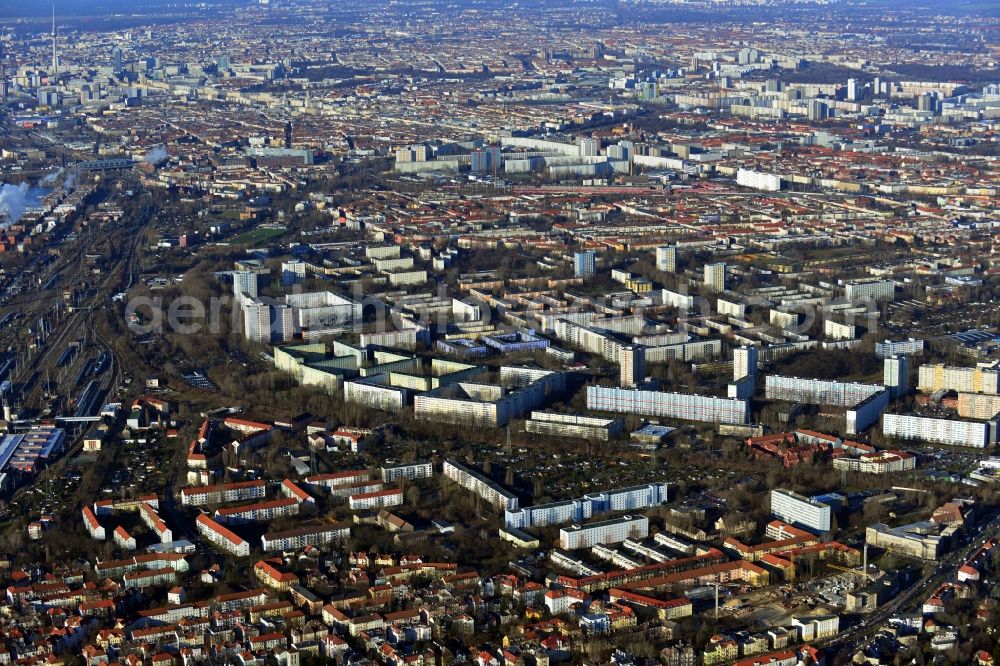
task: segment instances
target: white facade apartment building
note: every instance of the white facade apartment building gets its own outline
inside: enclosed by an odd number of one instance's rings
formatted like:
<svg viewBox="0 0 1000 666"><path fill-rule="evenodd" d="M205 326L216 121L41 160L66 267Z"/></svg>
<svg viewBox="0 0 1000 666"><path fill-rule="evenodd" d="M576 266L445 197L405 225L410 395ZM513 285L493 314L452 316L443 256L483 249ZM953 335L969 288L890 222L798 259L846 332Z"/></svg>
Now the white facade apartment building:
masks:
<svg viewBox="0 0 1000 666"><path fill-rule="evenodd" d="M854 340L857 336L857 327L854 325L835 321L831 319L824 320L824 334L833 340Z"/></svg>
<svg viewBox="0 0 1000 666"><path fill-rule="evenodd" d="M251 590L235 592L216 596L214 605L220 612L225 613L235 610L244 610L254 606L264 604L268 599L270 595L269 591L263 588L259 588Z"/></svg>
<svg viewBox="0 0 1000 666"><path fill-rule="evenodd" d="M150 504L144 503L139 506L140 519L157 535L161 543L169 543L173 541L173 535L172 531L161 518L156 510Z"/></svg>
<svg viewBox="0 0 1000 666"><path fill-rule="evenodd" d="M778 174L773 174L740 168L737 171L736 183L740 186L763 191L780 191L782 184L781 178Z"/></svg>
<svg viewBox="0 0 1000 666"><path fill-rule="evenodd" d="M749 306L739 294L730 294L732 295L721 296L717 298L717 310L718 314L741 318L745 317Z"/></svg>
<svg viewBox="0 0 1000 666"><path fill-rule="evenodd" d="M362 493L349 496L348 501L349 508L353 510L362 510L391 507L403 504L403 493L401 489L386 489L373 492Z"/></svg>
<svg viewBox="0 0 1000 666"><path fill-rule="evenodd" d="M383 490L384 484L379 480L370 480L368 481L363 481L344 486L334 486L329 488L329 495L332 497L346 498L353 495L376 492Z"/></svg>
<svg viewBox="0 0 1000 666"><path fill-rule="evenodd" d="M280 486L279 490L282 496L288 498L293 499L300 503L311 504L315 504L315 499L295 482L290 479L284 479Z"/></svg>
<svg viewBox="0 0 1000 666"><path fill-rule="evenodd" d="M793 525L802 526L820 533L831 531L831 506L791 491L780 489L773 489L770 494L771 508L771 513L780 520Z"/></svg>
<svg viewBox="0 0 1000 666"><path fill-rule="evenodd" d="M386 245L382 246L367 246L365 249L365 256L369 259L381 259L399 257L401 253L401 248L397 245Z"/></svg>
<svg viewBox="0 0 1000 666"><path fill-rule="evenodd" d="M727 286L726 276L727 274L727 265L723 262L715 262L704 265L703 285L712 292L721 292L726 290Z"/></svg>
<svg viewBox="0 0 1000 666"><path fill-rule="evenodd" d="M890 389L892 397L896 398L905 395L909 390L910 385L909 381L910 371L909 357L904 355L894 355L883 359L883 384Z"/></svg>
<svg viewBox="0 0 1000 666"><path fill-rule="evenodd" d="M139 571L128 573L123 576L124 587L127 589L142 588L163 585L174 585L176 581L176 571L171 567L163 567L165 568L143 571Z"/></svg>
<svg viewBox="0 0 1000 666"><path fill-rule="evenodd" d="M414 417L424 420L436 420L479 427L503 427L513 418L519 418L565 391L566 373L519 367L505 367L500 367L500 384L485 384L470 382L459 382L445 386L414 396Z"/></svg>
<svg viewBox="0 0 1000 666"><path fill-rule="evenodd" d="M267 304L253 300L245 301L242 307L242 315L244 327L244 333L246 340L268 343L272 342L271 311L271 307Z"/></svg>
<svg viewBox="0 0 1000 666"><path fill-rule="evenodd" d="M690 310L694 307L694 296L665 289L661 289L659 293L660 301L665 305L676 308L682 312L686 312Z"/></svg>
<svg viewBox="0 0 1000 666"><path fill-rule="evenodd" d="M804 642L808 642L820 640L834 636L839 632L839 616L835 615L821 615L817 616L796 617L792 619L792 625L798 631L799 639Z"/></svg>
<svg viewBox="0 0 1000 666"><path fill-rule="evenodd" d="M891 394L890 390L886 389L875 394L848 408L845 413L845 429L847 434L854 435L862 432L877 423L882 414L889 405Z"/></svg>
<svg viewBox="0 0 1000 666"><path fill-rule="evenodd" d="M849 407L857 404L884 390L883 385L812 379L768 374L765 378L765 397L770 400L780 400L810 404L830 405Z"/></svg>
<svg viewBox="0 0 1000 666"><path fill-rule="evenodd" d="M267 552L290 550L298 550L307 546L320 546L332 543L339 543L350 537L350 524L345 522L336 522L327 524L303 527L289 530L262 534L262 549Z"/></svg>
<svg viewBox="0 0 1000 666"><path fill-rule="evenodd" d="M555 436L574 437L592 440L607 441L613 436L622 434L623 425L621 419L608 419L541 411L534 411L525 422L525 430L532 433Z"/></svg>
<svg viewBox="0 0 1000 666"><path fill-rule="evenodd" d="M585 495L583 499L591 504L591 510L592 514L615 511L626 511L653 507L667 501L669 485L666 481L635 486Z"/></svg>
<svg viewBox="0 0 1000 666"><path fill-rule="evenodd" d="M196 526L199 533L203 538L221 549L237 557L247 556L251 553L249 543L224 526L220 524L205 514L200 514L196 520Z"/></svg>
<svg viewBox="0 0 1000 666"><path fill-rule="evenodd" d="M543 598L545 606L553 616L568 613L572 606L579 604L582 605L586 602L587 594L581 591L569 588L551 589L546 592Z"/></svg>
<svg viewBox="0 0 1000 666"><path fill-rule="evenodd" d="M748 376L754 376L757 374L759 361L759 352L756 346L746 345L734 349L733 381L738 381Z"/></svg>
<svg viewBox="0 0 1000 666"><path fill-rule="evenodd" d="M477 495L490 504L501 510L516 511L519 507L519 502L517 497L483 475L453 460L447 460L442 467L445 476L459 485Z"/></svg>
<svg viewBox="0 0 1000 666"><path fill-rule="evenodd" d="M883 417L883 434L906 440L912 440L954 446L962 446L978 448L985 448L996 439L989 422L963 421L945 418L922 417L915 415L885 413Z"/></svg>
<svg viewBox="0 0 1000 666"><path fill-rule="evenodd" d="M619 362L619 353L629 345L614 338L598 328L582 324L566 319L557 319L554 323L554 334L556 338L589 353L597 354L612 362Z"/></svg>
<svg viewBox="0 0 1000 666"><path fill-rule="evenodd" d="M553 525L573 521L582 521L602 513L617 511L630 511L650 508L666 502L668 498L669 482L658 482L648 484L588 494L581 498L531 506L505 512L505 526L517 529Z"/></svg>
<svg viewBox="0 0 1000 666"><path fill-rule="evenodd" d="M349 326L362 318L362 305L355 301L337 295L331 292L308 292L310 293L290 294L285 297L285 305L294 310L296 323L300 329L314 332L332 330Z"/></svg>
<svg viewBox="0 0 1000 666"><path fill-rule="evenodd" d="M916 457L912 454L903 451L888 450L873 453L869 453L856 457L843 457L834 459L832 464L834 469L840 471L854 471L871 474L883 474L911 470L916 468Z"/></svg>
<svg viewBox="0 0 1000 666"><path fill-rule="evenodd" d="M877 301L890 300L894 299L895 289L895 283L891 280L884 280L876 278L864 278L844 282L845 297L851 301L873 300Z"/></svg>
<svg viewBox="0 0 1000 666"><path fill-rule="evenodd" d="M269 521L276 518L297 515L300 510L300 502L295 498L283 498L247 505L220 509L215 512L215 519L220 523L236 525L251 522Z"/></svg>
<svg viewBox="0 0 1000 666"><path fill-rule="evenodd" d="M699 340L683 343L662 345L653 347L647 346L644 352L646 361L650 363L663 362L670 360L695 361L708 358L716 358L721 355L722 345L721 339L709 339L707 340Z"/></svg>
<svg viewBox="0 0 1000 666"><path fill-rule="evenodd" d="M121 548L125 550L135 550L136 546L135 538L128 533L125 528L119 525L113 532L113 541Z"/></svg>
<svg viewBox="0 0 1000 666"><path fill-rule="evenodd" d="M238 299L244 296L255 299L258 295L259 275L256 271L235 271L232 273L233 281L233 290L234 296Z"/></svg>
<svg viewBox="0 0 1000 666"><path fill-rule="evenodd" d="M404 464L388 467L383 467L380 469L382 481L386 483L393 483L400 480L410 480L428 478L433 477L433 464L429 462L416 462L418 463Z"/></svg>
<svg viewBox="0 0 1000 666"><path fill-rule="evenodd" d="M656 264L657 270L673 273L677 273L678 248L675 246L664 246L656 248Z"/></svg>
<svg viewBox="0 0 1000 666"><path fill-rule="evenodd" d="M517 529L522 529L528 527L539 527L560 524L583 519L582 510L583 500L567 500L526 507L513 511L505 511L505 526Z"/></svg>
<svg viewBox="0 0 1000 666"><path fill-rule="evenodd" d="M430 330L425 326L410 322L401 329L363 333L359 337L361 347L378 346L400 349L414 349L420 343L430 343Z"/></svg>
<svg viewBox="0 0 1000 666"><path fill-rule="evenodd" d="M924 349L924 340L911 338L901 341L891 341L887 340L875 344L875 354L880 358L885 358L896 355L914 355L922 353Z"/></svg>
<svg viewBox="0 0 1000 666"><path fill-rule="evenodd" d="M407 257L386 258L380 259L371 259L371 263L378 272L387 272L391 271L412 269L414 265L414 258L409 256Z"/></svg>
<svg viewBox="0 0 1000 666"><path fill-rule="evenodd" d="M407 403L408 390L390 385L391 378L388 372L343 382L343 393L345 402L364 405L366 407L383 411L390 411L395 412L402 411Z"/></svg>
<svg viewBox="0 0 1000 666"><path fill-rule="evenodd" d="M649 536L649 520L644 516L625 516L620 518L581 525L574 525L560 529L559 547L568 550L587 548L601 544L619 543L629 539L643 539Z"/></svg>
<svg viewBox="0 0 1000 666"><path fill-rule="evenodd" d="M100 523L90 506L84 506L82 510L82 515L85 527L92 538L102 541L106 539L106 530Z"/></svg>
<svg viewBox="0 0 1000 666"><path fill-rule="evenodd" d="M183 506L205 506L211 504L220 504L265 498L266 490L266 483L262 480L256 480L224 484L183 488L180 493Z"/></svg>
<svg viewBox="0 0 1000 666"><path fill-rule="evenodd" d="M351 470L346 471L308 476L304 480L307 485L327 488L331 488L339 486L346 486L370 480L370 472L367 470Z"/></svg>
<svg viewBox="0 0 1000 666"><path fill-rule="evenodd" d="M593 386L588 386L587 391L587 407L592 410L699 421L712 423L745 424L749 418L749 404L747 400L725 398L687 394Z"/></svg>

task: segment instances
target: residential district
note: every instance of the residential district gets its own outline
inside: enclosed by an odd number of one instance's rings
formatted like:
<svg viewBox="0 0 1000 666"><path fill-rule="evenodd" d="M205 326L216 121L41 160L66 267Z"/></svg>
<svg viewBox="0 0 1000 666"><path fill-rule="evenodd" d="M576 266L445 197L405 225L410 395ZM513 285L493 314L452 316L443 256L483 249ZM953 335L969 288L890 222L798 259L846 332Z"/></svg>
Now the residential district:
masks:
<svg viewBox="0 0 1000 666"><path fill-rule="evenodd" d="M991 2L734 1L317 3L293 0L33 6L0 0L0 585L0 664L84 665L399 666L994 664L1000 659L1000 143L1000 18Z"/></svg>

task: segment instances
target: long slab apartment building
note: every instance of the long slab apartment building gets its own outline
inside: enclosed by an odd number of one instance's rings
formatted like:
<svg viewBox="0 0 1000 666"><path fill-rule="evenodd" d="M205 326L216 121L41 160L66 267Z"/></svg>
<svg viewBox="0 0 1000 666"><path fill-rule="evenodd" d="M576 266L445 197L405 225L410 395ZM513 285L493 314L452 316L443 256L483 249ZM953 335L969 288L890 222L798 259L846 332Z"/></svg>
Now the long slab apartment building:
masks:
<svg viewBox="0 0 1000 666"><path fill-rule="evenodd" d="M569 522L578 522L603 513L619 511L631 511L650 508L667 502L669 485L666 481L588 494L580 498L549 503L505 511L505 525L509 528L521 529L532 527L541 527Z"/></svg>
<svg viewBox="0 0 1000 666"><path fill-rule="evenodd" d="M576 524L560 529L559 546L564 549L571 550L590 547L602 544L620 543L628 539L643 539L649 536L649 520L644 516L626 516L619 518L587 524Z"/></svg>
<svg viewBox="0 0 1000 666"><path fill-rule="evenodd" d="M298 550L307 546L320 546L330 543L339 543L349 538L351 525L345 522L334 522L318 525L306 526L262 535L262 544L263 550L269 552L291 550Z"/></svg>
<svg viewBox="0 0 1000 666"><path fill-rule="evenodd" d="M453 460L447 460L443 466L443 472L445 476L459 485L477 495L490 504L500 510L509 511L516 511L519 507L519 500L515 495L481 474Z"/></svg>
<svg viewBox="0 0 1000 666"><path fill-rule="evenodd" d="M773 489L770 495L771 513L781 520L792 525L812 530L820 533L830 531L832 510L829 505L791 491L782 489Z"/></svg>
<svg viewBox="0 0 1000 666"><path fill-rule="evenodd" d="M250 552L250 544L226 527L220 524L205 514L201 514L196 519L197 532L205 539L219 548L237 557L248 556Z"/></svg>
<svg viewBox="0 0 1000 666"><path fill-rule="evenodd" d="M905 440L912 440L952 446L963 446L977 448L986 448L997 440L997 428L995 423L988 421L966 421L949 418L940 418L906 414L885 413L883 417L883 426L882 431L884 435Z"/></svg>
<svg viewBox="0 0 1000 666"><path fill-rule="evenodd" d="M269 521L276 518L297 515L300 509L300 501L295 498L282 498L248 505L220 509L215 512L215 518L218 522L233 525L255 522Z"/></svg>
<svg viewBox="0 0 1000 666"><path fill-rule="evenodd" d="M952 390L962 393L981 393L993 395L1000 394L1000 370L993 364L984 364L973 367L966 367L948 366L941 364L922 364L918 371L918 390L928 393L944 390Z"/></svg>
<svg viewBox="0 0 1000 666"><path fill-rule="evenodd" d="M180 491L182 506L206 506L212 504L222 504L241 501L245 501L264 498L266 494L266 482L262 480L256 480L222 484L184 488Z"/></svg>
<svg viewBox="0 0 1000 666"><path fill-rule="evenodd" d="M690 394L596 386L588 386L587 391L587 406L590 410L679 419L712 423L737 424L745 424L749 421L750 409L748 400Z"/></svg>
<svg viewBox="0 0 1000 666"><path fill-rule="evenodd" d="M431 478L434 472L432 463L428 462L418 462L416 463L402 464L393 466L383 467L380 470L382 481L386 483L392 483L402 480L413 480L427 478Z"/></svg>

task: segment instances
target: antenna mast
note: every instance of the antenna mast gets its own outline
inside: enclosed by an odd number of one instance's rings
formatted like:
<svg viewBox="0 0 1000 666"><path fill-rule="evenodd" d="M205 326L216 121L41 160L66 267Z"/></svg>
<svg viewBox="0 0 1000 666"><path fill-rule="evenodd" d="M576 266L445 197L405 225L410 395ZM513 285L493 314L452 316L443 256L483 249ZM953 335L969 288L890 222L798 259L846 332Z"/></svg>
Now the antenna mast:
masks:
<svg viewBox="0 0 1000 666"><path fill-rule="evenodd" d="M52 27L51 31L52 47L52 64L51 66L53 75L58 74L57 38L56 20L55 5L55 1L53 0L52 5Z"/></svg>

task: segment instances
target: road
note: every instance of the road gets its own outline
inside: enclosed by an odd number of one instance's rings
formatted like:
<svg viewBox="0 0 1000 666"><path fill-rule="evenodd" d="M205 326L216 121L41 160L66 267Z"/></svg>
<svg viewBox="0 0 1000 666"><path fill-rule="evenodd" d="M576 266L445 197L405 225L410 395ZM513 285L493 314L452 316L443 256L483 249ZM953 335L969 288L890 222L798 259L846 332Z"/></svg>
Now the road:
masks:
<svg viewBox="0 0 1000 666"><path fill-rule="evenodd" d="M977 537L971 540L969 544L942 557L937 566L915 583L873 614L866 616L861 623L831 639L823 645L826 649L836 651L847 649L852 654L870 643L886 621L893 615L910 610L916 605L921 605L928 593L946 580L954 580L959 567L990 538L1000 537L1000 511L994 509L988 516L988 521L982 524Z"/></svg>

